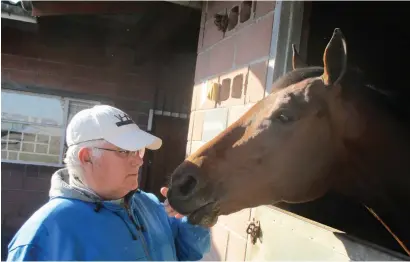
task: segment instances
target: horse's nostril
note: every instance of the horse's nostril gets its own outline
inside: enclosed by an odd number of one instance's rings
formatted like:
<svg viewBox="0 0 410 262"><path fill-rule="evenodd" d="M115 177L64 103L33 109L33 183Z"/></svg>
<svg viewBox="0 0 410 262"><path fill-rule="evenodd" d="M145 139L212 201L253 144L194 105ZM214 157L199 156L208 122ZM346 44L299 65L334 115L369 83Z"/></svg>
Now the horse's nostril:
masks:
<svg viewBox="0 0 410 262"><path fill-rule="evenodd" d="M182 184L180 188L180 192L182 196L186 196L190 194L193 191L197 184L197 180L193 177L192 176L188 176L187 178Z"/></svg>

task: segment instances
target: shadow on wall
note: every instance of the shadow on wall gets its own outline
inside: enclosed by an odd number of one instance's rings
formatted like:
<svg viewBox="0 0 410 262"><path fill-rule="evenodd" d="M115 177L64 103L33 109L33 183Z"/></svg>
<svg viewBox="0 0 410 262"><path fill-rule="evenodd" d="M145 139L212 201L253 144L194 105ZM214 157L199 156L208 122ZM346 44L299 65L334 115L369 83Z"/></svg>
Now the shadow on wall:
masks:
<svg viewBox="0 0 410 262"><path fill-rule="evenodd" d="M350 260L358 261L356 260L365 261L383 261L381 260L390 261L409 261L410 258L402 254L373 244L353 237L346 234L340 233L333 233L336 238L342 242L345 249L345 251ZM365 252L354 243L360 243L369 246L374 249L366 249Z"/></svg>

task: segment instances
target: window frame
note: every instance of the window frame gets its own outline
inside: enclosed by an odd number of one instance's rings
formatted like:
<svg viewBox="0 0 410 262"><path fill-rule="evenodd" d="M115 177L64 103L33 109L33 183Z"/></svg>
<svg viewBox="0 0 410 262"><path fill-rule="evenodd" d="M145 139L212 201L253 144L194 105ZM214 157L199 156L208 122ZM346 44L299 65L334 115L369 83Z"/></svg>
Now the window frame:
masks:
<svg viewBox="0 0 410 262"><path fill-rule="evenodd" d="M59 156L59 164L42 162L35 162L31 161L17 160L1 159L1 163L23 164L30 165L42 166L59 167L64 167L63 159L64 151L64 147L66 140L66 129L68 124L69 108L70 102L79 102L88 103L93 105L100 105L102 101L75 98L71 96L66 96L50 94L43 93L17 90L5 88L2 88L1 92L17 93L33 96L37 96L53 98L60 99L64 103L63 116L63 121L61 129L60 151Z"/></svg>

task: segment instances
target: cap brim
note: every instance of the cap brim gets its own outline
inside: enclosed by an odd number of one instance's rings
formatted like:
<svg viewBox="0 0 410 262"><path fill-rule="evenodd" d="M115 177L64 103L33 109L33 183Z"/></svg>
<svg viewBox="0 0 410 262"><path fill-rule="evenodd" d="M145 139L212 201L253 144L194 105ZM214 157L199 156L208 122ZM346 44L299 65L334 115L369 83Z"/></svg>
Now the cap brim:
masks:
<svg viewBox="0 0 410 262"><path fill-rule="evenodd" d="M107 141L122 149L131 151L135 151L142 148L146 148L151 150L155 150L159 149L162 145L162 141L161 139L146 132L140 129L134 131L122 134L114 138L108 139L106 138Z"/></svg>

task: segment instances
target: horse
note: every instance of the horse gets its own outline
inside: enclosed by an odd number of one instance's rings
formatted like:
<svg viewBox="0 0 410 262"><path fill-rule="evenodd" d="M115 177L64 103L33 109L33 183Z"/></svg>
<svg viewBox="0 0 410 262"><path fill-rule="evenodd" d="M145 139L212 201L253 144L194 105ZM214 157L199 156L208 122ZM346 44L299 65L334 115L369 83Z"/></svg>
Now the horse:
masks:
<svg viewBox="0 0 410 262"><path fill-rule="evenodd" d="M367 83L361 71L348 65L347 42L341 30L336 28L323 53L323 67L305 65L293 46L293 70L273 82L272 92L257 103L235 122L184 160L172 173L167 197L171 206L180 213L186 215L191 223L206 226L213 226L217 221L219 215L228 215L246 208L279 203L306 203L320 198L331 190L352 198L364 205L379 220L410 256L410 214L409 210L410 196L410 135L408 122L403 121L403 116L396 113L388 95Z"/></svg>

